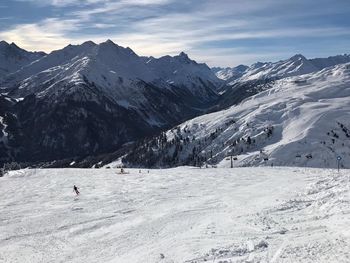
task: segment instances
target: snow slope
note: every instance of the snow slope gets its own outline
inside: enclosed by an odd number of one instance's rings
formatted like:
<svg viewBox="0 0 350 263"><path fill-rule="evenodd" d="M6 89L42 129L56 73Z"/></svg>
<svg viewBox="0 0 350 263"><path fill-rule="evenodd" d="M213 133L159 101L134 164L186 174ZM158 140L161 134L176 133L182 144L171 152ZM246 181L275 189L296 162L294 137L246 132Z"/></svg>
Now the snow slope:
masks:
<svg viewBox="0 0 350 263"><path fill-rule="evenodd" d="M341 165L349 169L350 157L350 64L342 64L313 73L297 77L284 78L273 83L271 88L246 99L238 105L225 110L197 117L178 126L166 133L166 143L162 143L158 148L146 146L135 151L141 154L138 163L148 159L149 153L157 156L155 166L159 166L191 164L219 164L225 167L230 166L230 161L226 158L231 155L237 156L234 165L242 166L276 165L281 166L337 167L337 155L342 157ZM168 158L176 161L171 163L167 162ZM125 158L132 163L132 158Z"/></svg>
<svg viewBox="0 0 350 263"><path fill-rule="evenodd" d="M216 262L349 262L350 252L349 211L349 171L337 172L333 170L280 168L198 169L187 167L174 169L142 171L127 169L127 174L117 174L115 169L62 169L24 170L13 172L0 179L0 262L115 262L126 263L185 262L189 263ZM76 183L82 193L79 197L74 197L72 185Z"/></svg>

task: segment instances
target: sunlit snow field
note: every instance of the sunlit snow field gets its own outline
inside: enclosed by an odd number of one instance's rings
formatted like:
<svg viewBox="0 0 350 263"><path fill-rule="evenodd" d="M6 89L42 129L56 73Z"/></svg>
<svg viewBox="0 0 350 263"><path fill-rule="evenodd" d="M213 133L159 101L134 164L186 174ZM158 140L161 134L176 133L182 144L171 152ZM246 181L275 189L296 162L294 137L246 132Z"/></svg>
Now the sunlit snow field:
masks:
<svg viewBox="0 0 350 263"><path fill-rule="evenodd" d="M127 174L119 174L117 169L37 169L14 171L0 179L0 262L143 262L324 262L350 262L350 202L349 185L350 171L343 170L339 173L335 170L294 168L230 168L204 169L183 167L175 169L151 170L126 169ZM74 184L80 187L81 195L76 197L73 191Z"/></svg>

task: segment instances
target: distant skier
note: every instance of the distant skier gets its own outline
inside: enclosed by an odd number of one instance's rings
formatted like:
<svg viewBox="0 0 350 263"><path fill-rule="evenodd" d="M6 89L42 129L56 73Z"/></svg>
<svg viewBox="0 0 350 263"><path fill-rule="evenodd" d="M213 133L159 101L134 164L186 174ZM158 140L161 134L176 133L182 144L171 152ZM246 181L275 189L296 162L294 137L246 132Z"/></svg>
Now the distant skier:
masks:
<svg viewBox="0 0 350 263"><path fill-rule="evenodd" d="M75 184L73 187L74 192L75 190L76 195L79 195L80 193L77 186Z"/></svg>

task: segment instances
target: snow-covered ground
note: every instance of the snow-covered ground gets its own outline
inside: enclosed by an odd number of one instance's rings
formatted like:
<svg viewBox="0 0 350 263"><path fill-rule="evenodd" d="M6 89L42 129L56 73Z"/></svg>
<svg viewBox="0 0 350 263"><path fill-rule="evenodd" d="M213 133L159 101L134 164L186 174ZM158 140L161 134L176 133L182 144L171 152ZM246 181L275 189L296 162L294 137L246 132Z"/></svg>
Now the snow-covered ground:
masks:
<svg viewBox="0 0 350 263"><path fill-rule="evenodd" d="M339 173L335 170L295 168L265 168L205 169L182 167L168 170L126 170L127 174L119 174L116 169L60 169L24 170L13 172L0 179L0 262L143 262L185 262L189 263L202 262L350 262L350 202L349 187L350 171L343 170ZM72 187L75 183L81 189L81 196L75 197Z"/></svg>

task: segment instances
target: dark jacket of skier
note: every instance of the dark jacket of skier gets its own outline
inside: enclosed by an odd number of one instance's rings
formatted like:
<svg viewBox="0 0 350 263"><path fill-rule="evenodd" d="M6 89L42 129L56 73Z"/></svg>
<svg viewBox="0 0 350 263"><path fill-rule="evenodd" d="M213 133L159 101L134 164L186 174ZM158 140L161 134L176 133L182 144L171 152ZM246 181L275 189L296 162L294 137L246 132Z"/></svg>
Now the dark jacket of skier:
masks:
<svg viewBox="0 0 350 263"><path fill-rule="evenodd" d="M79 195L80 193L77 186L75 184L73 187L74 192L75 190L76 195Z"/></svg>

